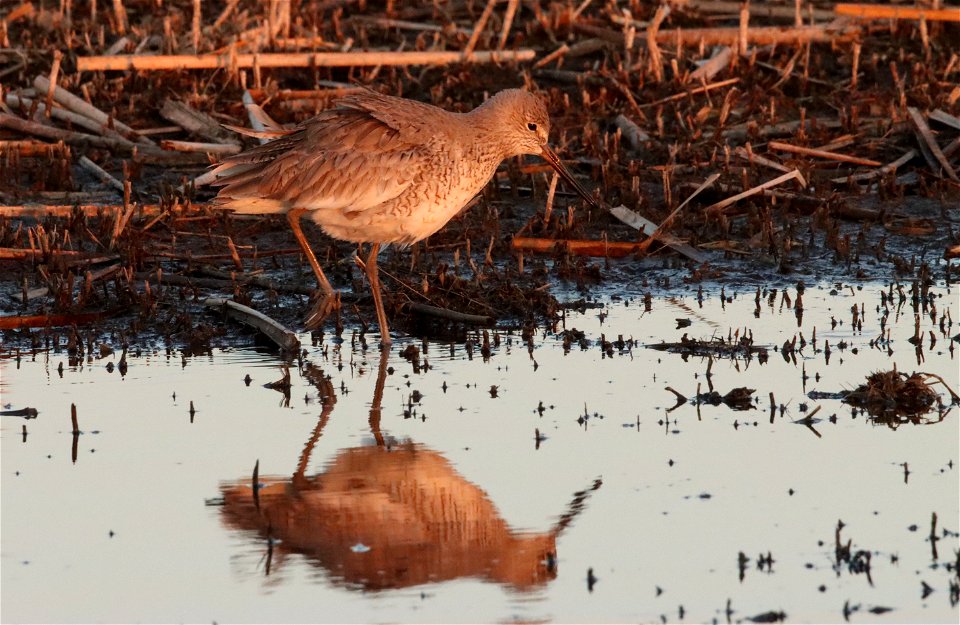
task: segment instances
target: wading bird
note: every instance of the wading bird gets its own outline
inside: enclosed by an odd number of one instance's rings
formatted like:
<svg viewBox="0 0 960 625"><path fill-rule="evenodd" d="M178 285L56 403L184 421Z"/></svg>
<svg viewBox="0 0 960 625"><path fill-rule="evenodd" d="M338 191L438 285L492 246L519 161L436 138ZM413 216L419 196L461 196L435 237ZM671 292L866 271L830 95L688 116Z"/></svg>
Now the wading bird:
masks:
<svg viewBox="0 0 960 625"><path fill-rule="evenodd" d="M595 206L591 197L566 169L547 142L551 123L544 100L528 91L513 89L501 91L470 112L456 114L428 104L364 90L337 100L336 106L288 130L244 133L276 139L223 160L211 173L220 189L214 203L241 214L285 214L323 292L304 321L307 328L317 327L341 303L305 237L298 221L306 213L329 237L372 246L365 262L357 261L366 273L374 299L383 345L391 342L379 282L377 258L381 244L409 245L425 238L442 228L489 182L502 160L525 154L540 154L574 190Z"/></svg>

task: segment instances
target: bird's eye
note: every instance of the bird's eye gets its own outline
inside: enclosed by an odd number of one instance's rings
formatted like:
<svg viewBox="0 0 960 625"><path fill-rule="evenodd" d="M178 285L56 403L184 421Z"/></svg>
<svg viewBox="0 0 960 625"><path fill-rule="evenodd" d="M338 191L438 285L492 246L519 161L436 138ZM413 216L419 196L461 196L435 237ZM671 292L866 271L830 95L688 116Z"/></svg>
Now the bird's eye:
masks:
<svg viewBox="0 0 960 625"><path fill-rule="evenodd" d="M538 125L532 122L527 124L528 129L531 131L537 131Z"/></svg>

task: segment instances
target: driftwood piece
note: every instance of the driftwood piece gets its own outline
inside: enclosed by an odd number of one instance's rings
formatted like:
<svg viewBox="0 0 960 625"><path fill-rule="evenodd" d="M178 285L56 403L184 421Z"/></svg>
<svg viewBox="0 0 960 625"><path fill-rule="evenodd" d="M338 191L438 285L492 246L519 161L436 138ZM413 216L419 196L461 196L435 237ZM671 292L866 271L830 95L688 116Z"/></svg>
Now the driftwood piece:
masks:
<svg viewBox="0 0 960 625"><path fill-rule="evenodd" d="M411 312L423 315L451 321L483 326L491 326L495 321L492 317L485 315L479 315L469 314L425 304L417 302L408 301L402 305Z"/></svg>
<svg viewBox="0 0 960 625"><path fill-rule="evenodd" d="M225 298L208 298L202 303L208 308L221 309L228 317L239 321L256 329L265 335L282 349L292 351L298 349L300 344L295 333L288 329L278 322L258 311Z"/></svg>
<svg viewBox="0 0 960 625"><path fill-rule="evenodd" d="M514 51L476 51L466 60L459 51L391 51L294 53L171 55L130 55L77 57L77 71L180 71L192 69L240 68L251 68L255 65L260 68L277 67L354 67L424 65L443 65L462 62L484 63L497 62L517 62L533 60L537 52L531 49L521 49Z"/></svg>

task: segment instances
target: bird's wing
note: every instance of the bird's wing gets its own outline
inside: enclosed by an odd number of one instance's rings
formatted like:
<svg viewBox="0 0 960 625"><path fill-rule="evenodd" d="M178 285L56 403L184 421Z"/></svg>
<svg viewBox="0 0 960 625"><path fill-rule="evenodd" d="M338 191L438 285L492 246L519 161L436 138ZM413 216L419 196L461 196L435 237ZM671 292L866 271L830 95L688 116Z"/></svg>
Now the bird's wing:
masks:
<svg viewBox="0 0 960 625"><path fill-rule="evenodd" d="M348 213L361 212L394 198L406 189L420 170L426 148L405 133L402 124L387 122L372 115L369 110L352 107L348 104L325 112L293 129L285 136L226 159L213 171L217 178L213 184L223 186L218 196L218 202L242 211L242 200L265 200L308 209L339 209Z"/></svg>

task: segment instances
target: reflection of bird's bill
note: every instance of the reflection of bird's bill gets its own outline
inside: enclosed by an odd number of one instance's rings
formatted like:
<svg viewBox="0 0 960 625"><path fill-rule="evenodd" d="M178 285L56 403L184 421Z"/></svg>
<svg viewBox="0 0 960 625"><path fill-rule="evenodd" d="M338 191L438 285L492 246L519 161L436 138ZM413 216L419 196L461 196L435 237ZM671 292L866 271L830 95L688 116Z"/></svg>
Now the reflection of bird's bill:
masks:
<svg viewBox="0 0 960 625"><path fill-rule="evenodd" d="M592 197L580 184L566 168L562 163L556 153L548 145L543 145L541 155L556 171L564 181L568 184L592 206L596 208L600 207Z"/></svg>

